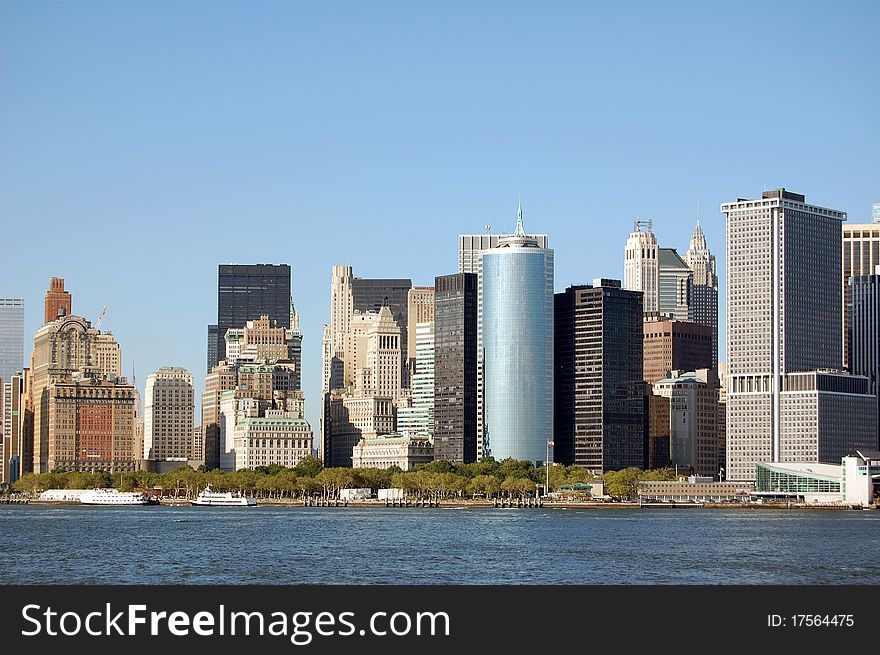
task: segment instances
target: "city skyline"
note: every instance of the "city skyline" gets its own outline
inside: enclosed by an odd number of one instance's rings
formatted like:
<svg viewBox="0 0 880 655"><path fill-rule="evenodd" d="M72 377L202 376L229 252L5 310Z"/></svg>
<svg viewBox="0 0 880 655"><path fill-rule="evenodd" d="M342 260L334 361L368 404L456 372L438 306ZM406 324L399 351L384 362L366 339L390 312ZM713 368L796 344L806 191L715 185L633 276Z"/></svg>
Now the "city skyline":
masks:
<svg viewBox="0 0 880 655"><path fill-rule="evenodd" d="M0 127L0 175L6 182L0 205L8 249L0 260L0 295L25 298L25 365L42 320L42 300L51 276L64 277L76 313L94 322L107 304L102 330L113 332L122 349L122 374L136 373L142 396L147 375L168 364L192 371L197 398L204 388L205 326L217 320L217 265L227 263L288 263L292 292L302 322L305 413L317 435L320 417L321 335L327 316L327 281L332 265L349 264L363 278L411 278L414 285L430 285L435 276L457 271L457 235L512 231L517 197L521 194L527 222L549 236L556 255L555 292L597 277L624 278L620 256L626 232L636 218L651 218L660 244L685 253L698 215L719 268L719 359L725 360L725 225L717 207L737 196L752 197L757 189L783 187L809 193L811 202L844 210L852 223L868 223L877 200L879 136L872 120L880 91L860 74L879 52L870 30L880 10L875 6L797 9L797 29L779 30L792 14L786 7L761 7L760 14L740 8L642 8L642 23L612 9L568 7L540 17L512 6L502 18L488 6L462 11L469 20L454 22L441 11L407 31L415 17L399 9L348 7L349 22L324 9L280 8L277 16L213 8L207 29L197 29L206 5L185 7L80 9L43 16L27 5L5 6L0 27L1 81L7 90ZM761 83L770 69L789 84L833 95L834 112L824 102L791 104L778 113L731 100L731 92ZM754 141L772 132L780 146L771 159L754 151ZM335 55L306 65L316 40L324 37ZM837 35L832 50L804 51L800 42ZM287 34L299 21L314 33L296 46ZM434 44L453 41L457 47L435 52ZM510 35L530 34L525 47ZM625 53L617 45L621 35L629 37Z"/></svg>

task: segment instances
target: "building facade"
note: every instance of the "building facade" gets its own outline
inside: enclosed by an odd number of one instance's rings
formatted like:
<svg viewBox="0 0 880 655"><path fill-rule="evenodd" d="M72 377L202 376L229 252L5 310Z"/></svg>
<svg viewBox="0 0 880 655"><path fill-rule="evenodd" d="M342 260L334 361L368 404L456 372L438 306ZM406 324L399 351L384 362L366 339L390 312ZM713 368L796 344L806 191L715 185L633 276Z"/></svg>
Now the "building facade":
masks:
<svg viewBox="0 0 880 655"><path fill-rule="evenodd" d="M295 412L269 409L265 411L263 416L243 418L236 424L234 442L234 466L235 470L275 464L293 469L304 458L311 456L312 440L311 427L303 417Z"/></svg>
<svg viewBox="0 0 880 655"><path fill-rule="evenodd" d="M553 291L554 261L552 250L539 248L538 240L525 235L520 208L514 235L500 239L498 247L484 252L482 259L484 303L483 310L483 343L485 351L484 454L499 460L510 458L535 462L546 461L546 447L553 434Z"/></svg>
<svg viewBox="0 0 880 655"><path fill-rule="evenodd" d="M481 459L484 455L484 391L485 351L483 345L482 325L483 305L482 258L485 251L498 247L501 239L511 235L487 233L485 234L475 234L459 235L458 239L459 267L459 273L472 273L477 275L477 458ZM535 239L541 249L549 250L549 240L547 234L530 234L529 237ZM492 226L486 226L489 231Z"/></svg>
<svg viewBox="0 0 880 655"><path fill-rule="evenodd" d="M704 368L713 368L712 328L696 323L672 320L656 314L646 314L643 325L644 337L644 359L643 372L644 380L652 384L668 375L671 370L692 371Z"/></svg>
<svg viewBox="0 0 880 655"><path fill-rule="evenodd" d="M407 328L407 349L410 377L413 373L416 347L416 324L421 323L434 323L434 287L424 286L414 286L408 291Z"/></svg>
<svg viewBox="0 0 880 655"><path fill-rule="evenodd" d="M144 434L144 459L151 460L193 459L194 397L192 376L186 369L175 367L163 367L148 376L145 389Z"/></svg>
<svg viewBox="0 0 880 655"><path fill-rule="evenodd" d="M693 272L693 285L691 289L691 321L708 326L712 329L713 360L712 367L716 367L718 362L719 333L718 328L718 282L715 256L709 250L705 236L698 218L695 230L690 241L689 247L684 259L688 266Z"/></svg>
<svg viewBox="0 0 880 655"><path fill-rule="evenodd" d="M434 460L434 443L429 439L393 433L379 436L362 438L354 447L351 457L353 468L369 468L386 469L396 466L405 471L412 470L416 465L429 463Z"/></svg>
<svg viewBox="0 0 880 655"><path fill-rule="evenodd" d="M629 235L625 249L624 278L623 288L627 290L643 292L643 312L659 312L659 250L656 237L652 229L652 220L636 220L633 230Z"/></svg>
<svg viewBox="0 0 880 655"><path fill-rule="evenodd" d="M208 351L216 352L215 359L208 362L208 372L221 360L226 360L225 345L225 334L229 328L242 328L248 321L259 319L264 315L281 327L290 329L291 301L291 270L289 265L259 264L250 265L220 264L218 270L218 316L215 332L210 325L207 336L216 338L216 347L209 344Z"/></svg>
<svg viewBox="0 0 880 655"><path fill-rule="evenodd" d="M0 381L9 382L14 374L22 370L24 363L24 299L14 297L0 297Z"/></svg>
<svg viewBox="0 0 880 655"><path fill-rule="evenodd" d="M658 312L662 315L672 316L674 320L683 321L691 321L693 317L691 308L693 280L693 272L674 248L658 248Z"/></svg>
<svg viewBox="0 0 880 655"><path fill-rule="evenodd" d="M331 429L325 437L325 441L322 445L322 451L325 467L352 467L352 449L363 438L370 438L394 432L395 418L395 409L394 400L389 397L351 395L339 392L331 392L329 399L329 420Z"/></svg>
<svg viewBox="0 0 880 655"><path fill-rule="evenodd" d="M397 431L403 434L425 438L432 438L434 431L434 408L435 404L434 393L435 369L435 325L433 321L412 326L416 339L413 352L415 364L412 381L412 394L409 406L398 404L397 415Z"/></svg>
<svg viewBox="0 0 880 655"><path fill-rule="evenodd" d="M843 223L842 228L842 242L843 278L842 282L844 319L843 328L844 350L844 367L850 367L849 355L851 328L851 320L853 308L852 289L849 283L850 278L854 276L864 276L874 274L876 266L880 265L880 217L877 216L876 204L872 223L851 224Z"/></svg>
<svg viewBox="0 0 880 655"><path fill-rule="evenodd" d="M108 332L98 333L93 344L93 361L94 365L100 372L105 377L113 376L122 377L122 358L120 345L112 334Z"/></svg>
<svg viewBox="0 0 880 655"><path fill-rule="evenodd" d="M701 369L693 372L672 371L670 376L654 383L654 393L669 399L669 465L685 468L700 476L719 476L718 444L719 392L718 378L713 369Z"/></svg>
<svg viewBox="0 0 880 655"><path fill-rule="evenodd" d="M849 344L850 370L853 374L869 378L869 393L877 397L878 423L880 425L880 264L876 265L874 275L854 276L850 278L850 333ZM879 434L877 447L880 447L880 436Z"/></svg>
<svg viewBox="0 0 880 655"><path fill-rule="evenodd" d="M556 462L584 467L597 474L633 466L646 467L646 428L643 374L642 292L622 289L618 280L595 280L592 285L572 286L555 297L555 382L554 435Z"/></svg>
<svg viewBox="0 0 880 655"><path fill-rule="evenodd" d="M48 390L48 405L47 409L48 427L47 469L67 471L100 471L115 472L136 470L138 463L133 449L134 431L134 388L122 378L112 381L96 377L81 377L76 374L69 378L53 381Z"/></svg>
<svg viewBox="0 0 880 655"><path fill-rule="evenodd" d="M727 479L754 481L757 462L780 463L806 445L798 441L800 415L783 396L789 383L789 374L842 368L842 303L829 300L841 297L841 224L846 218L845 212L806 204L805 196L780 189L764 192L759 199L741 199L720 206L727 219L728 374L727 379ZM863 443L863 427L850 435L852 445ZM843 387L861 387L839 381ZM786 438L796 438L796 443L786 443Z"/></svg>
<svg viewBox="0 0 880 655"><path fill-rule="evenodd" d="M50 279L50 286L45 295L44 300L44 324L54 321L60 317L68 316L72 314L72 297L70 293L64 289L64 279L54 277Z"/></svg>
<svg viewBox="0 0 880 655"><path fill-rule="evenodd" d="M435 278L434 384L432 390L434 410L433 415L434 452L436 458L462 463L477 461L477 364L478 276L473 273L454 274Z"/></svg>

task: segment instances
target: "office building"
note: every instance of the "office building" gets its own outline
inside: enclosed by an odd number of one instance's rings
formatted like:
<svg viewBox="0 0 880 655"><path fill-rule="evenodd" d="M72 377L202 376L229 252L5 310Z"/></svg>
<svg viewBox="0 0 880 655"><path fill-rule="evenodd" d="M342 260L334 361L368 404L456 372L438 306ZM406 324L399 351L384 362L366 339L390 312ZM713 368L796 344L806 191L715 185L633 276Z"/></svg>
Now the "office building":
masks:
<svg viewBox="0 0 880 655"><path fill-rule="evenodd" d="M433 430L435 458L464 463L477 461L477 363L478 275L473 273L459 273L453 275L439 276L435 280L434 368L433 389Z"/></svg>
<svg viewBox="0 0 880 655"><path fill-rule="evenodd" d="M9 382L13 374L23 369L24 362L24 302L23 298L7 297L0 297L0 378L5 382Z"/></svg>
<svg viewBox="0 0 880 655"><path fill-rule="evenodd" d="M671 371L669 377L656 381L653 386L655 394L669 399L670 451L670 465L684 468L699 476L719 476L718 445L718 419L721 409L718 401L719 387L717 376L713 369L704 369L689 372Z"/></svg>
<svg viewBox="0 0 880 655"><path fill-rule="evenodd" d="M186 369L175 367L163 367L148 376L145 389L144 434L144 459L156 461L178 459L193 460L194 397L192 376Z"/></svg>
<svg viewBox="0 0 880 655"><path fill-rule="evenodd" d="M14 482L24 473L33 472L33 411L30 398L29 379L29 369L24 369L11 376L9 382L3 381L4 412L3 435L3 469L3 481Z"/></svg>
<svg viewBox="0 0 880 655"><path fill-rule="evenodd" d="M53 470L50 454L50 420L48 409L51 396L51 385L56 381L69 381L75 373L82 378L97 379L100 375L100 369L94 365L94 343L100 333L86 318L73 315L64 315L43 325L34 335L34 348L31 355L29 388L30 404L34 411L33 454L32 464L34 473L44 473Z"/></svg>
<svg viewBox="0 0 880 655"><path fill-rule="evenodd" d="M407 347L409 375L413 375L413 363L415 359L416 341L415 331L417 323L434 323L434 287L426 286L414 286L408 291L407 312Z"/></svg>
<svg viewBox="0 0 880 655"><path fill-rule="evenodd" d="M355 277L351 281L352 302L354 311L367 312L379 312L382 307L387 307L400 331L401 341L400 345L401 357L401 385L408 389L410 385L406 364L408 360L407 339L409 293L412 287L412 282L408 279L370 279Z"/></svg>
<svg viewBox="0 0 880 655"><path fill-rule="evenodd" d="M671 423L671 398L653 393L653 385L651 385L647 397L648 403L648 442L647 469L661 469L670 466L671 461L670 446L672 428Z"/></svg>
<svg viewBox="0 0 880 655"><path fill-rule="evenodd" d="M352 449L362 439L393 433L395 418L395 407L393 398L338 392L330 392L329 397L329 430L325 435L322 451L325 467L352 467Z"/></svg>
<svg viewBox="0 0 880 655"><path fill-rule="evenodd" d="M851 288L849 284L850 278L854 276L868 276L874 274L876 268L880 263L880 204L874 204L873 222L856 224L842 223L843 293L844 323L843 328L844 350L844 367L850 368L849 354L851 331L852 303Z"/></svg>
<svg viewBox="0 0 880 655"><path fill-rule="evenodd" d="M229 328L241 328L250 320L255 320L265 315L279 327L290 328L291 304L291 270L289 265L259 264L250 265L220 264L218 270L218 316L215 332L210 325L207 336L216 338L216 359L209 361L209 372L221 360L226 359L225 346L225 334ZM209 344L209 352L214 348Z"/></svg>
<svg viewBox="0 0 880 655"><path fill-rule="evenodd" d="M876 265L874 275L852 276L849 281L851 306L850 333L850 371L855 375L866 377L869 381L869 393L877 398L878 424L880 426L880 264ZM878 436L878 446L880 446L880 436Z"/></svg>
<svg viewBox="0 0 880 655"><path fill-rule="evenodd" d="M592 285L573 286L555 296L555 395L554 424L556 462L584 467L597 474L634 466L644 469L646 458L645 393L643 379L642 292L622 289L618 280L596 279Z"/></svg>
<svg viewBox="0 0 880 655"><path fill-rule="evenodd" d="M109 332L103 332L96 335L93 342L93 364L102 376L107 377L113 376L122 377L122 359L120 346L113 335Z"/></svg>
<svg viewBox="0 0 880 655"><path fill-rule="evenodd" d="M846 218L845 212L807 204L803 195L780 189L764 192L759 199L741 199L720 206L727 219L728 374L727 379L727 480L754 481L757 464L793 461L828 461L827 456L837 460L855 447L867 447L875 440L874 398L868 394L868 380L825 371L839 370L842 365L842 303L829 300L841 297L841 224Z"/></svg>
<svg viewBox="0 0 880 655"><path fill-rule="evenodd" d="M206 371L209 373L220 360L218 349L219 338L219 327L216 325L208 325L207 332L207 358Z"/></svg>
<svg viewBox="0 0 880 655"><path fill-rule="evenodd" d="M86 377L76 373L63 380L53 381L48 389L48 404L46 412L48 424L47 470L52 471L101 471L112 472L135 471L138 466L133 447L134 434L134 388L123 377L111 380L100 377Z"/></svg>
<svg viewBox="0 0 880 655"><path fill-rule="evenodd" d="M712 328L707 326L695 323L675 320L656 314L646 314L643 322L644 340L644 359L643 372L644 380L652 384L665 377L671 370L693 371L704 368L713 368Z"/></svg>
<svg viewBox="0 0 880 655"><path fill-rule="evenodd" d="M659 250L656 237L653 232L651 220L635 220L633 230L629 235L625 248L624 282L622 287L626 290L643 292L643 312L659 312Z"/></svg>
<svg viewBox="0 0 880 655"><path fill-rule="evenodd" d="M434 433L434 411L435 399L434 395L435 371L435 322L425 322L411 326L416 339L413 352L414 354L415 368L413 372L411 402L407 406L399 402L397 408L397 431L403 434L425 438L431 438Z"/></svg>
<svg viewBox="0 0 880 655"><path fill-rule="evenodd" d="M224 361L219 364L206 376L205 387L201 403L203 440L204 444L204 462L207 469L215 469L220 467L220 401L223 393L234 390L237 383L236 371Z"/></svg>
<svg viewBox="0 0 880 655"><path fill-rule="evenodd" d="M485 251L498 247L500 240L510 235L488 233L492 226L486 225L487 233L483 234L475 234L459 235L459 273L472 273L477 275L477 458L481 459L484 455L484 374L485 362L482 331L483 301L482 266L482 256ZM530 238L535 239L541 249L549 249L549 240L547 234L528 234Z"/></svg>
<svg viewBox="0 0 880 655"><path fill-rule="evenodd" d="M262 416L247 415L239 419L235 427L234 446L234 470L263 466L276 465L292 468L305 458L311 456L312 438L311 426L299 413L275 409L267 409Z"/></svg>
<svg viewBox="0 0 880 655"><path fill-rule="evenodd" d="M689 248L684 258L687 265L693 272L693 284L691 288L690 302L691 318L693 322L708 326L712 329L713 367L717 365L718 361L719 334L718 329L718 282L715 256L709 250L705 236L698 218L695 230L690 241Z"/></svg>
<svg viewBox="0 0 880 655"><path fill-rule="evenodd" d="M64 289L64 278L50 278L50 286L45 295L44 300L44 324L54 321L60 317L68 316L72 314L72 297L70 293Z"/></svg>
<svg viewBox="0 0 880 655"><path fill-rule="evenodd" d="M692 321L691 302L691 297L693 282L693 272L674 248L658 248L658 310L661 315L667 315L678 321Z"/></svg>
<svg viewBox="0 0 880 655"><path fill-rule="evenodd" d="M546 447L553 431L553 297L554 258L552 250L540 248L538 240L525 235L520 207L514 234L500 239L497 247L484 252L482 259L483 283L483 343L485 354L484 454L499 460L509 458L541 463L547 460Z"/></svg>

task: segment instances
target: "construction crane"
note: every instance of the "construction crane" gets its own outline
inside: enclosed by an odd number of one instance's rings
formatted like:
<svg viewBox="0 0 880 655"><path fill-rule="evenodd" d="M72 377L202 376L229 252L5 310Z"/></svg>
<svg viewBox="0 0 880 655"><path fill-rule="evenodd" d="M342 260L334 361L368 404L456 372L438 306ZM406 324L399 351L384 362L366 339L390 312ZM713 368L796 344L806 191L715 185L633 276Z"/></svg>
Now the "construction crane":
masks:
<svg viewBox="0 0 880 655"><path fill-rule="evenodd" d="M105 316L107 309L107 305L104 305L104 306L96 322L95 327L96 330L99 329L102 322Z"/></svg>

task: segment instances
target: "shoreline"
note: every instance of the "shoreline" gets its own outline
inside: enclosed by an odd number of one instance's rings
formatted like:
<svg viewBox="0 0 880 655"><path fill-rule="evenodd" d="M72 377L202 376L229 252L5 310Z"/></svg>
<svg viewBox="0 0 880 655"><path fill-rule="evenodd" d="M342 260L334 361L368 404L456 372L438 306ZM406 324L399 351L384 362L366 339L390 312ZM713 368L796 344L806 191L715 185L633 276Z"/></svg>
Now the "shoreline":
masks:
<svg viewBox="0 0 880 655"><path fill-rule="evenodd" d="M733 509L752 510L770 509L775 510L844 510L851 511L876 510L877 506L830 505L775 503L652 503L641 504L637 502L544 502L539 505L499 505L485 501L464 502L460 501L418 502L411 501L406 504L387 504L383 501L335 501L327 501L322 504L305 505L302 500L258 500L256 507L288 508L293 509L352 509L359 508L382 509L516 509L524 510L549 509L580 509L603 510L630 509L696 509L729 510ZM83 505L77 501L65 501L29 499L27 503L12 503L18 505L63 506L78 506L95 507L92 505ZM191 507L190 499L160 499L159 506L170 507ZM154 507L158 505L124 505L116 506L104 505L101 507Z"/></svg>

